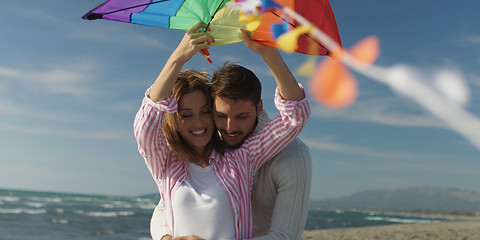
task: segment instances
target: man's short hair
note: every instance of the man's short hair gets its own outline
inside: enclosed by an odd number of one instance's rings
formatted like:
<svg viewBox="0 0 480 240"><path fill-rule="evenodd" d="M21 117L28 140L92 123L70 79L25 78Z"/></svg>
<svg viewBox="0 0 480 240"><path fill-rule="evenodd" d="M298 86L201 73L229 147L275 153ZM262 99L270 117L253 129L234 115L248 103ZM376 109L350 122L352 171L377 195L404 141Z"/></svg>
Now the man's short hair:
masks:
<svg viewBox="0 0 480 240"><path fill-rule="evenodd" d="M256 108L261 100L261 92L262 88L259 80L253 72L246 68L236 64L230 64L227 62L216 72L214 74L212 78L211 90L212 98L219 97L227 98L235 101L239 99L242 100L251 100Z"/></svg>

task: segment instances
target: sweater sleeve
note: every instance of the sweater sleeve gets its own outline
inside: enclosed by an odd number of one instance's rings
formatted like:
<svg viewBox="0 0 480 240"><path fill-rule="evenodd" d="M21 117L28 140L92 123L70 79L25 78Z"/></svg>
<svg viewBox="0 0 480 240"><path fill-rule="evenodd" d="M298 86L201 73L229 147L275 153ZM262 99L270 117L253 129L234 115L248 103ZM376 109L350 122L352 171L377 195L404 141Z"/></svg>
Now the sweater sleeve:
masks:
<svg viewBox="0 0 480 240"><path fill-rule="evenodd" d="M149 90L147 90L141 106L135 117L134 126L134 134L138 144L138 150L145 160L146 164L154 179L159 179L161 173L165 166L168 155L171 150L169 145L161 129L161 128L166 112L175 112L177 108L177 103L173 94L168 98L159 102L153 102L148 96Z"/></svg>
<svg viewBox="0 0 480 240"><path fill-rule="evenodd" d="M312 164L311 156L308 148L301 140L296 139L277 155L266 165L258 173L258 177L257 185L252 192L253 218L254 224L259 234L266 234L252 239L253 240L301 240L303 231L307 220L310 195ZM273 209L271 203L274 202Z"/></svg>
<svg viewBox="0 0 480 240"><path fill-rule="evenodd" d="M277 154L298 136L306 124L310 115L310 108L306 97L299 101L287 101L282 98L277 87L275 94L275 104L280 113L280 114L271 121L267 123L261 131L255 133L246 140L244 145L248 150L252 166L251 171L256 172L260 166ZM304 88L299 84L302 89Z"/></svg>
<svg viewBox="0 0 480 240"><path fill-rule="evenodd" d="M161 240L162 237L168 234L170 234L170 231L168 227L162 200L160 200L160 201L156 207L152 215L150 225L150 232L153 240Z"/></svg>

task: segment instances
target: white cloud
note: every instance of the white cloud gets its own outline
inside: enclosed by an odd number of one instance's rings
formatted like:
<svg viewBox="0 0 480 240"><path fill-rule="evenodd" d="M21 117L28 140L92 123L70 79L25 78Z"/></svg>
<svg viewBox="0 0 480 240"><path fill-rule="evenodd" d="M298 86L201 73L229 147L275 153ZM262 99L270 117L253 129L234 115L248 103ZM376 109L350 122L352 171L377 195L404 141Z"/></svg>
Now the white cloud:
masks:
<svg viewBox="0 0 480 240"><path fill-rule="evenodd" d="M347 109L339 110L334 110L328 109L318 106L312 106L312 118L336 118L353 122L363 122L394 126L409 127L426 127L448 129L444 123L428 114L419 114L408 113L405 111L401 111L402 105L398 99L388 98L380 98L373 100L356 102L353 106Z"/></svg>
<svg viewBox="0 0 480 240"><path fill-rule="evenodd" d="M110 111L119 112L131 113L135 113L138 111L141 102L137 100L134 101L122 102L120 102L104 106L104 108Z"/></svg>
<svg viewBox="0 0 480 240"><path fill-rule="evenodd" d="M386 159L405 160L416 161L420 160L435 161L439 160L440 156L435 156L419 154L411 154L406 152L390 151L380 151L376 149L355 146L343 144L335 142L329 137L324 138L315 140L306 138L301 138L310 148L319 150L335 152L340 152L346 154L358 155L362 156Z"/></svg>
<svg viewBox="0 0 480 240"><path fill-rule="evenodd" d="M19 105L14 102L6 100L0 100L0 114L19 117L23 118L34 119L38 119L54 121L67 122L81 122L86 120L86 117L75 114L71 112L65 113L67 112L50 111L52 110L34 108L27 105Z"/></svg>
<svg viewBox="0 0 480 240"><path fill-rule="evenodd" d="M0 122L0 129L15 132L33 134L47 135L60 136L80 138L84 138L106 140L116 140L118 141L131 140L132 134L130 130L97 130L93 129L88 131L74 130L72 129L68 130L64 130L57 128L34 127L30 126L9 124Z"/></svg>
<svg viewBox="0 0 480 240"><path fill-rule="evenodd" d="M75 129L75 125L93 121L98 122L98 116L75 110L79 105L81 109L89 106L84 104L94 99L99 93L99 89L94 88L92 83L97 66L94 62L81 62L69 63L54 67L50 70L39 71L18 69L0 66L0 77L3 83L0 87L0 91L4 93L0 99L0 115L9 116L0 122L0 129L13 132L84 138L108 140L122 140L131 138L131 131L111 129L94 129L83 131ZM99 109L118 112L135 111L139 104L127 103L110 106L102 105L100 100L100 104L95 104L92 111ZM51 96L57 94L76 97L69 108L63 105L64 97ZM54 98L54 105L44 105L35 103L43 98ZM23 97L27 92L36 94L30 98ZM73 124L70 128L64 124ZM56 103L63 107L56 108ZM43 122L48 128L38 123ZM16 89L14 93L9 89ZM35 104L29 104L32 100ZM24 121L30 121L26 125Z"/></svg>
<svg viewBox="0 0 480 240"><path fill-rule="evenodd" d="M476 91L480 89L480 76L478 75L473 74L469 76L469 81L470 79L469 84L471 85L472 89L472 91Z"/></svg>
<svg viewBox="0 0 480 240"><path fill-rule="evenodd" d="M64 24L66 22L65 20L58 17L57 14L52 14L51 12L41 11L43 10L32 7L34 8L25 8L23 4L16 2L18 3L8 4L7 7L9 8L8 12L11 13L18 12L22 12L23 18L26 19L33 21L45 23L46 22L51 23L56 25L60 24Z"/></svg>
<svg viewBox="0 0 480 240"><path fill-rule="evenodd" d="M102 43L106 43L125 46L129 46L129 48L133 48L152 49L152 48L170 52L172 51L172 44L176 44L181 38L180 33L174 33L175 30L171 29L165 29L161 30L160 28L149 27L152 33L153 34L146 34L139 28L146 28L146 26L142 26L124 23L114 22L105 27L103 24L97 23L97 26L93 26L96 24L86 24L86 26L74 32L70 32L73 38L91 40ZM172 36L178 36L178 38L172 38ZM132 29L132 27L138 28L140 29ZM104 20L96 20L99 21L106 21Z"/></svg>
<svg viewBox="0 0 480 240"><path fill-rule="evenodd" d="M32 88L36 90L41 90L50 93L60 94L77 95L75 96L85 95L88 91L82 83L89 79L83 72L71 71L60 68L57 68L41 72L29 70L24 70L0 66L0 76L10 79L19 81L25 84L26 88Z"/></svg>
<svg viewBox="0 0 480 240"><path fill-rule="evenodd" d="M480 44L480 35L470 35L463 38L463 40L464 42L477 45Z"/></svg>

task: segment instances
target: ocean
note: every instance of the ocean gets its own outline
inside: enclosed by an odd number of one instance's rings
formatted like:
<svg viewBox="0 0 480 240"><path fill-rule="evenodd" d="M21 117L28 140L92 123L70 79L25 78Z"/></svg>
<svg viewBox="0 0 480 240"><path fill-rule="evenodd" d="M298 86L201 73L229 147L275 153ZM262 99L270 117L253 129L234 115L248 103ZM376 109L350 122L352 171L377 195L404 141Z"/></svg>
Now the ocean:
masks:
<svg viewBox="0 0 480 240"><path fill-rule="evenodd" d="M77 239L120 240L143 240L150 239L149 228L151 214L159 200L147 197L128 197L41 192L9 190L0 190L0 240L29 240L34 239L39 240L66 239L73 240ZM309 213L305 230L371 226L378 225L412 223L428 223L448 220L437 218L422 218L409 215L351 211L316 209L311 209Z"/></svg>

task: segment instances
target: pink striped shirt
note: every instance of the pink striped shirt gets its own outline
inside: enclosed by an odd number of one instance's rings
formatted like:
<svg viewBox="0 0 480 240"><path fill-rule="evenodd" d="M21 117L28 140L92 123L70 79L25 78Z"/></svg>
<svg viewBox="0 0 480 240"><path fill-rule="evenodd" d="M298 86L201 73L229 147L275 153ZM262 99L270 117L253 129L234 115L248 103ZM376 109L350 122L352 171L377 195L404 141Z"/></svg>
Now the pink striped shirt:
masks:
<svg viewBox="0 0 480 240"><path fill-rule="evenodd" d="M251 191L255 174L261 165L273 157L297 136L306 124L310 114L310 109L306 98L299 101L287 101L282 99L277 89L275 95L275 104L281 114L266 125L262 130L248 137L239 149L227 149L223 155L215 151L211 152L209 162L220 181L226 190L232 204L235 216L235 239L253 238L253 229L251 211ZM169 98L157 103L153 102L148 96L148 91L135 118L134 127L134 132L138 145L139 152L143 156L150 171L157 185L164 204L165 214L172 235L174 230L173 221L173 213L171 202L173 194L187 176L188 164L174 154L161 129L164 117L166 112L175 112L177 108L177 103L173 93Z"/></svg>

